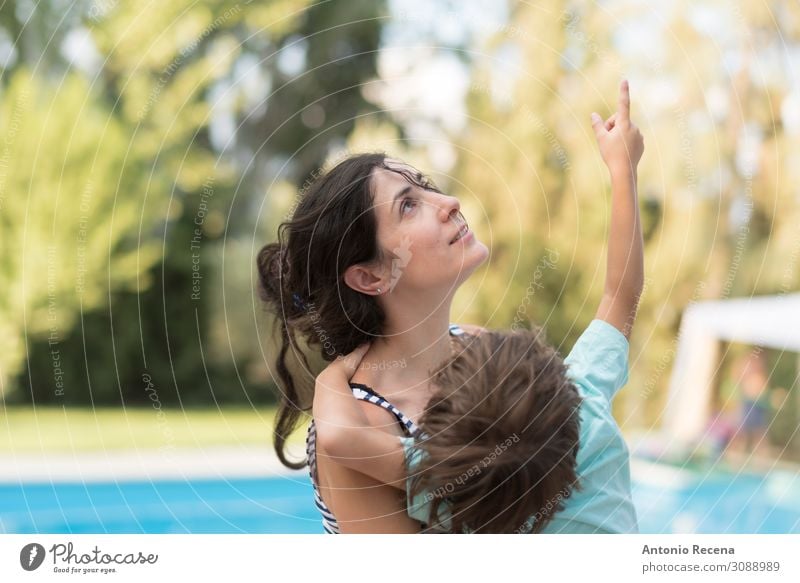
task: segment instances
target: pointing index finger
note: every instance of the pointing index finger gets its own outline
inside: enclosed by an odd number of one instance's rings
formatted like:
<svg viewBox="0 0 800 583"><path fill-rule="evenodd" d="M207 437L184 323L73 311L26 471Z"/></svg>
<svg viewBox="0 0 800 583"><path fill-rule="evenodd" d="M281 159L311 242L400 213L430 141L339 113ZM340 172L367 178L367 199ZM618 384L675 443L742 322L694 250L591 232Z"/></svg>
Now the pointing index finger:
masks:
<svg viewBox="0 0 800 583"><path fill-rule="evenodd" d="M630 99L629 84L627 80L623 80L620 85L619 101L618 106L618 118L627 122L630 122Z"/></svg>

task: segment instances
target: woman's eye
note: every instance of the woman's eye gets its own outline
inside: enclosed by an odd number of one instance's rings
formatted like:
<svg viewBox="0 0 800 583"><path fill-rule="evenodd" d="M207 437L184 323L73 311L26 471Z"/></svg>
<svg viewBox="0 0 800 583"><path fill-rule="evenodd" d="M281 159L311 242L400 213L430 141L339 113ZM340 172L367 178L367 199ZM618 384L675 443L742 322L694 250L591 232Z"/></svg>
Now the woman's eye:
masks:
<svg viewBox="0 0 800 583"><path fill-rule="evenodd" d="M402 201L400 209L401 214L405 214L407 212L415 206L416 206L416 201L413 199L407 198Z"/></svg>

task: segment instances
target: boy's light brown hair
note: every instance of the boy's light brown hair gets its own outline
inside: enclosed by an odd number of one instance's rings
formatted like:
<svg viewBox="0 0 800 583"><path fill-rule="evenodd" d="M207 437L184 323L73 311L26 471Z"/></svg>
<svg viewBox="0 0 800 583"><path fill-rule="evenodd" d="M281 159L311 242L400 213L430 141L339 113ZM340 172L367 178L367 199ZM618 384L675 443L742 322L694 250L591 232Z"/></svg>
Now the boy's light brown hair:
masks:
<svg viewBox="0 0 800 583"><path fill-rule="evenodd" d="M440 532L445 524L448 532L504 533L541 531L578 485L576 459L579 443L579 415L580 397L574 384L567 378L565 365L555 349L546 344L541 329L510 332L486 331L476 335L465 334L454 339L457 344L456 354L435 373L434 384L438 387L419 423L425 437L414 446L421 450L420 463L412 469L410 495L430 502L429 529ZM444 510L450 513L449 523L445 522Z"/></svg>

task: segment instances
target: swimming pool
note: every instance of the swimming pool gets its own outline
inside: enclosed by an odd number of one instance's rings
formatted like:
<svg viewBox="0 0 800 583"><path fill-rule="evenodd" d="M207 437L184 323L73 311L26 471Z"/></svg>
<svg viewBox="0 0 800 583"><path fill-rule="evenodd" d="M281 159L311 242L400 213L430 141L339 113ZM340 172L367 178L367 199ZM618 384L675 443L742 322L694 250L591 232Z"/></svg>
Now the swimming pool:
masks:
<svg viewBox="0 0 800 583"><path fill-rule="evenodd" d="M761 534L800 533L800 472L783 469L777 469L765 474L746 472L719 471L713 468L694 470L632 458L633 495L639 518L641 533L696 533L707 534L730 533L756 533Z"/></svg>
<svg viewBox="0 0 800 583"><path fill-rule="evenodd" d="M319 533L321 526L312 501L312 489L305 471L287 475L265 478L207 479L75 483L66 482L50 483L0 484L0 533ZM701 533L800 533L800 474L781 470L764 475L693 471L641 461L633 464L633 495L639 514L641 532L648 533L694 532Z"/></svg>
<svg viewBox="0 0 800 583"><path fill-rule="evenodd" d="M0 532L13 533L310 533L322 532L313 502L313 491L306 472L293 475L264 478L208 479L73 483L31 483L20 485L0 484Z"/></svg>

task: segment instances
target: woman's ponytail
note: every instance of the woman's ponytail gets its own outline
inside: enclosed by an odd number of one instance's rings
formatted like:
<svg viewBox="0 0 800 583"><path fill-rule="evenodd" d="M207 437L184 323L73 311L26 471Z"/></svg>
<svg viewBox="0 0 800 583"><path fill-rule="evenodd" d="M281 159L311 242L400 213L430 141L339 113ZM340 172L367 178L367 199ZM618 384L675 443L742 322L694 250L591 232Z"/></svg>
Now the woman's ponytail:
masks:
<svg viewBox="0 0 800 583"><path fill-rule="evenodd" d="M280 383L278 412L275 423L273 441L276 453L282 464L293 469L300 469L306 465L306 460L297 462L287 459L285 450L287 438L297 426L302 412L310 407L305 404L287 364L288 354L290 349L301 358L307 369L309 364L305 355L298 347L293 324L303 310L298 306L296 301L290 300L291 293L288 288L289 282L289 265L286 251L282 244L278 242L265 245L259 252L257 258L257 269L259 277L259 289L261 298L277 317L275 323L279 327L281 340L280 348L276 361L276 371Z"/></svg>

